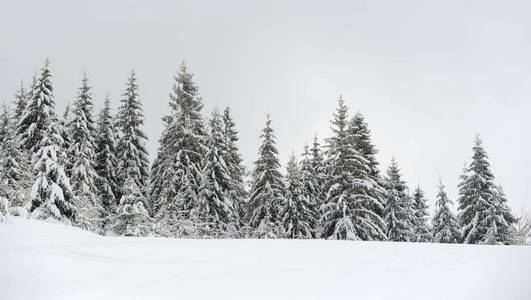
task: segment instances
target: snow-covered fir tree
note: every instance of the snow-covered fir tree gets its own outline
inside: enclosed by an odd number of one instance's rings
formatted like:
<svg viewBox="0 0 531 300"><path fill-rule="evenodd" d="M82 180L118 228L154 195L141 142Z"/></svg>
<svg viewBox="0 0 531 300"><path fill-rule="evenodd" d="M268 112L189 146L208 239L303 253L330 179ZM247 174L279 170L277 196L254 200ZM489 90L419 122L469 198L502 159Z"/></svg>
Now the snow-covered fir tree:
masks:
<svg viewBox="0 0 531 300"><path fill-rule="evenodd" d="M285 237L296 239L308 239L314 237L317 224L314 208L316 206L311 203L311 198L313 189L305 184L301 168L297 162L295 156L292 154L287 166L285 198L286 200L280 213L285 234Z"/></svg>
<svg viewBox="0 0 531 300"><path fill-rule="evenodd" d="M372 192L378 184L370 177L370 168L367 161L352 145L352 138L347 130L348 124L348 109L341 95L338 101L338 107L332 122L333 135L327 141L327 156L326 169L327 182L326 186L327 192L327 197L322 207L323 214L321 218L324 227L323 237L332 239L371 240L385 239L384 224L382 219L372 208L382 205Z"/></svg>
<svg viewBox="0 0 531 300"><path fill-rule="evenodd" d="M424 193L420 187L418 185L413 194L413 202L414 220L413 224L414 228L413 232L414 234L414 242L428 242L432 240L432 235L428 223L428 217L429 215L427 201L424 196Z"/></svg>
<svg viewBox="0 0 531 300"><path fill-rule="evenodd" d="M144 118L136 81L136 76L133 70L127 82L125 92L123 93L118 112L118 122L121 132L116 149L118 162L117 175L119 194L121 196L124 189L126 189L125 183L128 178L134 180L142 195L145 196L147 192L147 187L149 183L149 164L148 153L146 149L145 144L147 137L142 129L144 122ZM144 197L144 204L147 205Z"/></svg>
<svg viewBox="0 0 531 300"><path fill-rule="evenodd" d="M433 241L437 243L457 243L460 237L459 226L457 221L454 215L451 211L449 206L452 202L448 198L446 193L444 190L444 186L441 181L439 185L439 190L435 206L435 214L432 221L433 233Z"/></svg>
<svg viewBox="0 0 531 300"><path fill-rule="evenodd" d="M29 210L26 190L30 183L29 181L31 173L29 167L29 162L28 157L24 151L19 147L16 132L16 119L11 115L8 109L4 104L4 109L0 118L0 123L3 133L0 139L0 196L9 200L10 207L16 210L20 209ZM22 214L17 212L17 215Z"/></svg>
<svg viewBox="0 0 531 300"><path fill-rule="evenodd" d="M69 179L66 175L60 157L64 156L62 146L62 139L58 130L58 124L53 112L51 110L49 117L43 125L46 129L42 134L42 140L37 141L39 147L36 153L33 154L33 166L35 174L35 178L30 195L32 217L40 219L54 218L65 221L69 219L75 219L74 198Z"/></svg>
<svg viewBox="0 0 531 300"><path fill-rule="evenodd" d="M181 225L188 223L190 211L199 204L198 194L201 186L203 157L206 152L205 141L206 134L201 113L202 103L198 87L193 80L193 74L188 72L185 64L183 62L175 79L170 97L171 115L164 117L165 127L160 140L160 144L156 159L151 170L151 197L155 207L156 216L164 228L165 234L174 235L178 232L184 232Z"/></svg>
<svg viewBox="0 0 531 300"><path fill-rule="evenodd" d="M386 205L384 211L384 217L387 227L387 236L390 241L397 241L408 242L413 240L413 227L414 213L412 207L412 203L406 184L401 178L400 170L395 159L392 159L391 163L387 171L387 176L386 180L387 188L387 194Z"/></svg>
<svg viewBox="0 0 531 300"><path fill-rule="evenodd" d="M503 228L498 236L504 236L506 232L510 231L506 228L513 225L516 220L512 215L509 208L505 203L505 197L499 195L499 191L494 183L494 176L491 172L487 154L483 147L481 139L477 136L474 142L472 161L469 166L465 168L465 172L461 177L461 182L459 183L458 214L458 220L461 227L461 241L465 243L486 243L487 233L492 230L492 222L485 221L492 212L493 208L496 212L497 224ZM507 242L511 238L504 237L502 242Z"/></svg>
<svg viewBox="0 0 531 300"><path fill-rule="evenodd" d="M14 103L13 122L18 125L18 122L21 118L24 113L25 108L27 104L28 94L28 93L24 87L23 83L21 83L20 89L16 91Z"/></svg>
<svg viewBox="0 0 531 300"><path fill-rule="evenodd" d="M100 112L98 117L95 144L96 144L96 149L95 170L99 177L98 178L99 194L102 200L102 204L108 211L112 211L115 206L119 204L117 200L118 188L117 184L116 171L118 164L115 154L116 152L116 132L111 111L109 98L107 95L103 108Z"/></svg>
<svg viewBox="0 0 531 300"><path fill-rule="evenodd" d="M314 201L317 207L318 215L317 215L319 220L321 216L321 206L326 199L325 178L326 180L325 169L325 162L323 152L320 144L317 135L315 135L312 144L312 146L309 150L309 157L311 169L311 176L315 181L315 185L314 187L316 195ZM303 159L303 166L305 163L305 159Z"/></svg>
<svg viewBox="0 0 531 300"><path fill-rule="evenodd" d="M377 150L373 144L371 138L371 133L367 123L363 115L358 111L351 119L347 129L347 133L351 140L352 145L364 159L366 164L368 164L369 170L368 175L373 182L373 187L368 191L371 197L377 200L379 202L370 206L370 209L379 216L383 218L383 209L385 202L385 183L382 177L381 178L376 158ZM381 224L382 226L381 230L386 231L385 224Z"/></svg>
<svg viewBox="0 0 531 300"><path fill-rule="evenodd" d="M495 186L494 197L491 201L484 220L482 226L487 228L487 234L482 243L491 244L511 244L515 242L515 228L514 226L518 220L511 214L509 207L507 205L507 200L504 192L502 186Z"/></svg>
<svg viewBox="0 0 531 300"><path fill-rule="evenodd" d="M7 105L3 102L2 109L2 110L0 114L0 146L2 145L1 144L4 140L7 134L8 127L12 117L10 115Z"/></svg>
<svg viewBox="0 0 531 300"><path fill-rule="evenodd" d="M19 135L21 146L25 149L34 153L38 151L41 147L40 143L43 139L46 128L53 121L50 119L55 118L54 112L55 104L53 94L53 88L51 80L51 74L49 68L49 61L46 60L31 88L30 97L27 101L24 111L19 121L17 130Z"/></svg>
<svg viewBox="0 0 531 300"><path fill-rule="evenodd" d="M361 113L357 112L351 119L347 130L349 135L352 139L352 143L355 149L367 160L370 170L370 176L377 180L380 176L378 166L379 165L376 159L377 149L373 144L371 138L371 133L367 123L364 117Z"/></svg>
<svg viewBox="0 0 531 300"><path fill-rule="evenodd" d="M223 130L223 125L221 116L218 112L214 112L209 123L209 127L210 131L206 141L207 151L203 159L202 180L199 195L199 202L196 206L192 208L191 215L197 216L196 220L200 223L204 224L203 229L210 235L221 235L230 230L234 232L236 227L238 214L234 199L231 196L231 192L234 191L234 184L228 167L225 161L227 146Z"/></svg>
<svg viewBox="0 0 531 300"><path fill-rule="evenodd" d="M233 200L235 208L238 214L238 219L241 219L243 215L243 201L245 196L244 181L245 169L243 165L243 160L236 144L239 140L236 125L230 113L230 108L226 107L223 113L223 130L226 147L223 157L228 169L232 183L231 189L228 191L229 195Z"/></svg>
<svg viewBox="0 0 531 300"><path fill-rule="evenodd" d="M67 154L69 150L72 143L72 138L70 128L72 122L71 103L69 102L65 105L65 109L62 118L58 123L59 127L59 131L61 136L63 140L62 148L63 148ZM71 176L70 170L72 169L71 162L67 157L67 161L61 162L65 164L65 169L67 176Z"/></svg>
<svg viewBox="0 0 531 300"><path fill-rule="evenodd" d="M284 191L285 187L282 174L280 172L280 166L273 128L271 126L271 120L268 114L266 120L266 124L260 136L262 140L259 150L259 157L255 162L255 167L253 173L253 181L248 202L249 208L249 225L257 229L257 234L261 237L279 237L280 231L280 223L281 219L280 214L282 206L285 202L284 195Z"/></svg>
<svg viewBox="0 0 531 300"><path fill-rule="evenodd" d="M101 228L101 218L103 215L103 208L98 197L99 191L97 186L98 176L95 170L95 145L94 141L95 129L92 114L93 105L91 92L86 75L84 75L81 86L79 90L77 98L74 102L71 121L68 125L71 141L68 151L68 162L70 178L70 182L74 193L77 213L76 216L76 222L79 227L93 231L99 231Z"/></svg>
<svg viewBox="0 0 531 300"><path fill-rule="evenodd" d="M130 236L147 236L152 232L151 223L148 212L143 204L144 197L140 189L137 184L137 180L138 172L135 168L135 162L129 162L127 165L129 166L125 176L125 181L123 185L123 190L119 205L115 216L111 218L111 220L106 231L112 234Z"/></svg>
<svg viewBox="0 0 531 300"><path fill-rule="evenodd" d="M300 175L304 191L304 195L306 196L309 207L313 212L311 221L312 227L312 237L316 238L321 236L322 228L320 221L319 222L321 216L320 207L323 201L323 196L322 185L323 179L322 169L318 168L314 168L312 161L313 158L308 145L305 144L300 165Z"/></svg>

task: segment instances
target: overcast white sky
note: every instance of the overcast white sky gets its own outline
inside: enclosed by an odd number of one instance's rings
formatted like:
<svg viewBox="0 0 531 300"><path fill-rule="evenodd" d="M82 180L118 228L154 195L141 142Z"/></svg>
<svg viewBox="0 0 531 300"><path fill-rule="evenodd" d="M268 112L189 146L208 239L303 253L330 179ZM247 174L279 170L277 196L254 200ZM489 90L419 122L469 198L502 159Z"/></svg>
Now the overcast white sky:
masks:
<svg viewBox="0 0 531 300"><path fill-rule="evenodd" d="M477 132L483 137L497 181L503 185L514 211L524 204L531 208L531 117L531 1L436 1L375 1L55 1L32 1L19 0L0 2L0 101L12 101L13 95L22 80L27 83L46 57L50 57L57 108L61 114L66 103L74 99L84 70L88 72L97 108L102 106L105 94L109 93L116 106L132 67L136 70L146 117L145 130L150 139L148 147L153 158L162 126L160 119L168 110L168 93L180 61L186 60L201 89L207 116L216 107L231 106L240 134L240 147L248 167L256 157L259 131L263 127L266 113L271 113L282 161L286 162L291 151L301 152L303 144L310 141L314 134L325 138L329 133L329 123L340 92L345 97L352 113L359 110L365 115L371 129L383 169L395 156L410 186L421 185L431 200L435 197L438 178L442 177L451 198L456 199L458 178L466 161L470 158L473 138Z"/></svg>

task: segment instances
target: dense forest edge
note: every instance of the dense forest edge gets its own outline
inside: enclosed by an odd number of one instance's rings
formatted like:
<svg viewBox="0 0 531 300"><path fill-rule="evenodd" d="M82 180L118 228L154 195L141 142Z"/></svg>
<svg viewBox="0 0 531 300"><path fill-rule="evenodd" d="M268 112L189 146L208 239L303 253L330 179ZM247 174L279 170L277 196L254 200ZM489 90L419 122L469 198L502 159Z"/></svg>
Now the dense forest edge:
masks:
<svg viewBox="0 0 531 300"><path fill-rule="evenodd" d="M389 167L383 172L376 158L377 149L371 138L371 132L363 115L359 112L352 115L341 95L331 119L332 134L322 140L315 136L311 145L304 145L302 156L292 154L283 171L279 160L272 120L268 115L261 133L258 156L250 172L245 168L238 146L238 133L229 107L205 117L199 89L184 62L179 68L170 92L169 103L170 113L162 118L164 125L155 159L151 164L145 145L147 137L143 131L144 119L140 93L135 72L131 72L119 101L118 113L113 113L109 97L105 98L104 106L96 116L89 78L84 74L76 97L60 117L56 111L50 65L47 59L28 87L21 85L10 104L4 104L0 117L0 222L14 216L46 220L53 219L103 235L154 236L185 238L259 238L316 239L483 244L527 244L531 238L531 219L527 215L517 216L511 211L502 186L496 184L487 153L479 135L474 138L471 157L461 175L455 204L447 195L441 179L432 216L421 186L410 190L403 179L397 160L393 159Z"/></svg>

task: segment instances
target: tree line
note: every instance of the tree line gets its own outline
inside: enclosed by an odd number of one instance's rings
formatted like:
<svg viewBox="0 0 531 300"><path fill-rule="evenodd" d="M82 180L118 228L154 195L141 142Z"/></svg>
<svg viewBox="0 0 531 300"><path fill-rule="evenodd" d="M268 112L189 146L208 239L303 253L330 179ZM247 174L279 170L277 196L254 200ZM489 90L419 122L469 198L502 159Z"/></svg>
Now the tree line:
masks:
<svg viewBox="0 0 531 300"><path fill-rule="evenodd" d="M384 174L380 171L368 124L360 112L350 116L344 99L340 96L331 122L332 134L323 143L315 136L311 145L305 145L301 156L292 154L284 172L279 161L272 122L268 115L260 136L261 142L253 170L246 172L238 147L238 133L229 107L204 117L202 99L192 75L183 62L175 76L169 99L170 112L162 118L164 126L154 162L150 164L145 144L147 137L142 130L144 119L139 89L134 72L128 77L117 114L112 114L109 97L105 98L104 107L95 116L92 89L85 73L81 81L77 96L61 117L56 114L51 74L48 59L33 79L30 88L20 87L11 106L4 105L0 123L0 213L41 219L53 218L101 234L109 235L211 238L259 238L328 239L485 244L512 244L524 241L529 232L523 235L516 227L518 220L512 213L502 188L495 183L486 152L479 137L474 140L473 155L460 178L456 216L452 211L452 201L448 198L443 183L439 184L434 213L430 220L429 208L422 189L418 186L411 193L403 179L398 164L394 158Z"/></svg>

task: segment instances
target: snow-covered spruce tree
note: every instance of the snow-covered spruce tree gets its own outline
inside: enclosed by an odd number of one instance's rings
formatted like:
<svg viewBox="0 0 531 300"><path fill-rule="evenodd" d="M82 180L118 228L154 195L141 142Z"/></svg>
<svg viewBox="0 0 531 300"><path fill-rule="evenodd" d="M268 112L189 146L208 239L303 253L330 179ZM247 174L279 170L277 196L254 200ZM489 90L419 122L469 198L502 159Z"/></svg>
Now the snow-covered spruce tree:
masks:
<svg viewBox="0 0 531 300"><path fill-rule="evenodd" d="M310 201L311 194L308 194L307 186L305 186L301 169L294 156L293 153L287 165L287 174L286 176L287 184L285 192L285 198L286 200L280 213L285 234L285 237L295 239L308 239L315 236L315 230L317 226L316 221L314 207Z"/></svg>
<svg viewBox="0 0 531 300"><path fill-rule="evenodd" d="M192 208L191 215L194 216L198 223L203 224L202 229L206 235L213 236L223 236L228 231L234 233L237 221L237 211L234 202L230 192L234 190L232 178L224 157L227 157L225 153L227 146L223 131L223 126L221 116L216 110L209 122L209 127L210 131L206 143L208 149L203 159L202 180L199 195L199 200L197 205Z"/></svg>
<svg viewBox="0 0 531 300"><path fill-rule="evenodd" d="M4 105L4 110L0 119L0 125L4 131L3 136L0 140L0 196L9 199L9 204L14 215L27 215L20 210L29 211L26 189L30 186L30 173L28 155L19 147L16 132L16 119L9 115L9 110Z"/></svg>
<svg viewBox="0 0 531 300"><path fill-rule="evenodd" d="M313 177L316 179L317 183L316 191L319 196L316 201L317 205L321 205L324 201L326 197L326 191L324 187L325 175L325 162L323 152L320 145L317 135L315 135L313 140L312 147L309 149L310 153L310 160Z"/></svg>
<svg viewBox="0 0 531 300"><path fill-rule="evenodd" d="M116 151L116 132L111 112L109 96L107 96L105 100L104 107L100 112L98 118L95 143L96 145L96 149L95 170L99 177L97 182L99 187L99 194L102 200L102 204L106 208L108 212L114 211L114 207L119 204L116 197L118 190L116 174L116 170L118 163L115 155Z"/></svg>
<svg viewBox="0 0 531 300"><path fill-rule="evenodd" d="M245 192L243 179L245 173L245 169L243 165L243 160L236 144L239 140L237 131L235 127L236 125L230 113L230 108L226 107L223 113L223 130L226 147L223 158L227 165L232 183L231 189L228 191L229 197L233 199L235 209L238 214L238 222L242 218L244 213L243 208L244 204L243 201L246 196Z"/></svg>
<svg viewBox="0 0 531 300"><path fill-rule="evenodd" d="M414 214L410 197L405 183L401 178L400 171L397 163L393 158L387 172L387 176L386 180L387 184L387 194L386 205L384 211L384 217L387 227L387 236L390 241L404 241L409 242L413 240L413 226Z"/></svg>
<svg viewBox="0 0 531 300"><path fill-rule="evenodd" d="M49 62L47 59L41 70L32 87L31 96L27 101L26 106L17 126L20 140L20 145L25 149L34 153L38 151L41 147L39 143L43 140L44 134L47 129L46 126L52 123L52 118L55 118L54 114L55 104L53 94L53 89L51 79L51 74L49 68Z"/></svg>
<svg viewBox="0 0 531 300"><path fill-rule="evenodd" d="M437 197L435 213L434 217L432 221L433 233L433 242L440 243L457 243L460 237L459 226L456 219L454 215L451 211L449 206L452 202L448 198L444 190L444 186L441 181L439 185L439 191Z"/></svg>
<svg viewBox="0 0 531 300"><path fill-rule="evenodd" d="M505 197L500 197L498 190L494 183L494 176L491 172L487 154L483 147L481 139L477 136L474 143L472 161L461 177L461 182L459 183L458 214L458 220L461 227L461 241L465 243L475 244L476 243L486 243L487 232L492 228L486 218L490 214L491 207L495 207L500 208L497 212L498 225L501 225L499 237L504 236L502 243L509 243L504 232L508 232L507 226L512 226L516 220L512 215L509 208L505 203Z"/></svg>
<svg viewBox="0 0 531 300"><path fill-rule="evenodd" d="M25 108L27 104L27 99L28 93L24 87L23 83L21 83L20 89L16 92L15 96L14 105L13 122L18 125L18 122L21 118L24 113Z"/></svg>
<svg viewBox="0 0 531 300"><path fill-rule="evenodd" d="M384 225L382 218L374 212L373 207L381 205L379 201L373 195L372 190L376 188L377 184L370 176L370 168L367 161L352 145L352 139L347 130L348 122L347 107L341 95L338 101L338 107L332 122L333 135L327 141L327 154L326 171L327 181L326 185L327 197L322 206L323 237L331 239L370 240L379 240L385 238Z"/></svg>
<svg viewBox="0 0 531 300"><path fill-rule="evenodd" d="M380 178L380 173L378 167L378 163L376 159L377 149L372 143L371 138L371 133L365 120L361 113L357 112L351 120L350 119L349 125L347 130L349 135L352 137L352 143L356 150L367 160L370 170L370 176L374 178L375 180Z"/></svg>
<svg viewBox="0 0 531 300"><path fill-rule="evenodd" d="M102 218L104 211L98 196L99 191L97 187L98 176L95 170L95 148L94 137L95 133L94 122L92 118L92 113L93 105L91 92L86 75L84 75L78 94L73 106L72 117L68 125L71 141L68 151L68 163L70 170L70 181L75 198L76 212L76 224L82 228L95 232L99 232L102 226Z"/></svg>
<svg viewBox="0 0 531 300"><path fill-rule="evenodd" d="M255 167L253 173L253 182L248 202L249 208L249 225L255 228L257 237L280 237L281 233L281 228L280 224L281 220L280 214L282 206L285 201L284 194L285 187L282 174L280 172L280 164L277 151L274 132L271 126L271 122L269 114L266 119L266 125L260 136L262 140L259 150L259 157L255 162Z"/></svg>
<svg viewBox="0 0 531 300"><path fill-rule="evenodd" d="M429 217L427 201L424 196L424 193L418 185L414 192L413 197L413 208L415 217L413 222L414 230L413 230L415 242L427 242L432 241L433 238L428 224L428 215Z"/></svg>
<svg viewBox="0 0 531 300"><path fill-rule="evenodd" d="M9 123L11 122L11 118L7 105L3 102L2 111L0 114L0 147L3 142L7 134L8 126L9 128Z"/></svg>
<svg viewBox="0 0 531 300"><path fill-rule="evenodd" d="M72 143L72 139L70 130L70 126L72 122L71 104L72 103L68 102L65 108L62 119L59 122L59 131L63 141L62 147L65 151L65 153L69 153L68 152ZM68 177L72 176L70 172L73 166L70 165L71 161L67 158L67 160L63 162L65 166L65 171Z"/></svg>
<svg viewBox="0 0 531 300"><path fill-rule="evenodd" d="M370 209L383 219L383 208L384 208L386 192L385 187L385 183L382 177L381 178L376 158L377 150L372 142L369 128L367 123L361 113L357 112L351 119L347 129L347 133L351 139L352 145L365 160L368 165L369 169L368 175L375 185L368 191L371 197L377 200L378 202L370 206ZM382 226L381 230L386 231L385 224L381 224Z"/></svg>
<svg viewBox="0 0 531 300"><path fill-rule="evenodd" d="M166 122L167 117L163 118L164 126L159 142L159 147L155 158L150 169L150 186L149 197L153 207L154 214L157 214L164 205L166 205L166 198L162 197L163 192L166 193L169 189L169 183L172 177L169 167L170 167L172 154L168 149L174 147L170 142L170 137L167 133L171 122Z"/></svg>
<svg viewBox="0 0 531 300"><path fill-rule="evenodd" d="M119 191L119 197L127 187L125 185L126 179L131 178L140 190L142 195L146 197L149 175L149 166L148 153L145 147L145 142L147 138L141 127L144 123L144 119L135 73L133 70L127 82L125 92L123 93L118 112L118 122L121 132L117 147L117 157L118 161L117 174L117 180ZM144 204L148 209L149 207L145 197L143 198Z"/></svg>
<svg viewBox="0 0 531 300"><path fill-rule="evenodd" d="M31 207L30 211L33 218L42 219L53 218L68 222L68 219L75 219L74 198L69 179L65 174L64 167L60 162L60 157L64 156L62 146L62 139L58 130L58 123L52 109L49 117L43 125L46 129L42 134L42 140L37 142L40 146L37 151L33 156L33 167L36 175L30 195Z"/></svg>
<svg viewBox="0 0 531 300"><path fill-rule="evenodd" d="M315 191L316 189L316 197L314 202L316 203L316 212L317 224L316 237L319 238L322 236L323 231L322 216L323 212L322 210L324 201L325 201L327 192L326 187L326 174L325 161L322 149L318 138L315 134L312 145L310 149L310 160L312 173L312 177L316 180Z"/></svg>
<svg viewBox="0 0 531 300"><path fill-rule="evenodd" d="M320 237L322 231L322 227L319 221L321 216L320 207L321 204L324 200L321 183L323 182L322 169L314 168L312 161L312 154L310 153L309 146L305 144L300 165L300 175L304 191L304 195L306 196L309 207L312 211L313 218L311 223L312 229L312 237L316 238Z"/></svg>
<svg viewBox="0 0 531 300"><path fill-rule="evenodd" d="M193 75L187 71L186 66L183 62L175 79L170 97L171 114L164 118L165 128L160 139L160 144L156 159L151 171L151 198L155 205L155 213L160 225L160 234L176 236L194 234L193 222L190 218L190 211L199 204L198 195L201 184L203 156L206 152L205 141L206 134L201 113L202 105L199 89L192 79Z"/></svg>
<svg viewBox="0 0 531 300"><path fill-rule="evenodd" d="M129 162L127 165L129 166L125 176L125 181L123 185L123 191L117 211L116 215L112 218L106 230L110 234L129 236L148 236L151 232L151 221L148 213L143 204L144 197L136 182L137 182L138 171L135 168L135 162Z"/></svg>
<svg viewBox="0 0 531 300"><path fill-rule="evenodd" d="M482 226L487 228L487 234L482 243L491 244L511 244L515 243L515 229L514 224L516 224L517 220L511 213L509 208L507 205L507 200L504 192L502 186L495 186L494 197L491 201L484 220Z"/></svg>
<svg viewBox="0 0 531 300"><path fill-rule="evenodd" d="M316 205L317 213L317 219L320 220L322 212L321 210L321 206L324 202L326 198L326 192L325 186L326 174L325 161L322 149L316 134L313 139L312 146L309 150L309 157L311 169L312 176L316 182L315 188L316 196L314 201ZM318 233L319 237L322 229L321 228ZM319 224L319 227L322 227L321 224ZM304 165L304 159L303 162Z"/></svg>

